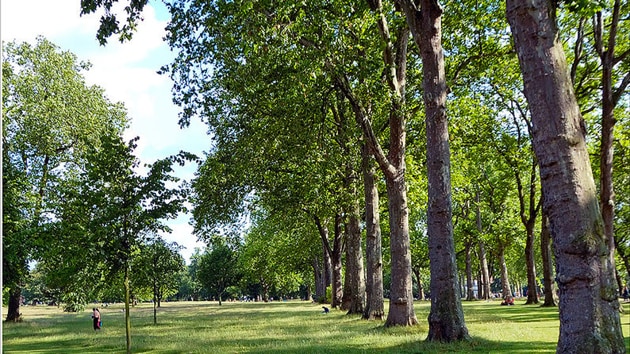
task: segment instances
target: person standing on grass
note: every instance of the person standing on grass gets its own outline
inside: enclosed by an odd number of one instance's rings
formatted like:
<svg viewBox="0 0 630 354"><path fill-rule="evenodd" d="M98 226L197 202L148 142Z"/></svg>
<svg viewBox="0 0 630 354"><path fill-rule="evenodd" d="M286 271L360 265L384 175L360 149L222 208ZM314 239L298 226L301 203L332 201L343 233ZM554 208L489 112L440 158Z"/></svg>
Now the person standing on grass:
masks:
<svg viewBox="0 0 630 354"><path fill-rule="evenodd" d="M93 308L92 318L93 320L93 327L95 331L98 330L100 330L101 326L101 321L100 310L99 312L98 308Z"/></svg>

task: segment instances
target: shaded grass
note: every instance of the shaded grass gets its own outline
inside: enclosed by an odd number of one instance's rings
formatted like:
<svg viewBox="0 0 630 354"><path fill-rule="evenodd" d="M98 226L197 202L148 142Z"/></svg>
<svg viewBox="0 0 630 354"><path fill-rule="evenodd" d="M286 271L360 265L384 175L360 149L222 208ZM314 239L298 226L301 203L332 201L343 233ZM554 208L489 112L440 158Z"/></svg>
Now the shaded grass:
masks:
<svg viewBox="0 0 630 354"><path fill-rule="evenodd" d="M356 316L347 316L344 312L333 310L327 315L322 314L320 305L297 301L266 303L225 303L221 306L212 302L179 302L163 303L158 312L158 325L153 325L153 309L151 304L141 304L131 310L132 328L132 351L138 353L369 353L553 353L557 342L559 322L557 308L543 308L536 306L499 306L498 302L464 302L466 321L472 341L448 344L424 342L428 331L427 317L430 309L429 302L416 302L415 309L420 325L412 327L384 328L382 322L365 321ZM91 327L91 311L76 313L63 313L59 308L43 306L21 308L26 321L16 324L3 324L3 353L96 353L125 351L125 332L122 305L114 305L101 310L104 328L96 334ZM626 303L622 319L626 345L630 349L630 304Z"/></svg>

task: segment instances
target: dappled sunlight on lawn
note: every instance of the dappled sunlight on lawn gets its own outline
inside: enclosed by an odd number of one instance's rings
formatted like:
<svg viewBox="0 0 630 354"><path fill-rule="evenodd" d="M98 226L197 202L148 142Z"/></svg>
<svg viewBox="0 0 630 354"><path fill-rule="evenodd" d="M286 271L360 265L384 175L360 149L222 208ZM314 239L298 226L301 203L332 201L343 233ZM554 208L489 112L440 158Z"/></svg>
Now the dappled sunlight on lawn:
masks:
<svg viewBox="0 0 630 354"><path fill-rule="evenodd" d="M510 307L500 306L498 302L463 302L466 321L472 340L468 342L447 344L425 342L428 330L427 317L430 310L430 301L416 302L415 309L420 325L411 327L384 328L383 322L370 322L334 309L328 314L321 314L321 305L299 301L256 303L225 302L220 306L215 302L163 302L157 313L157 324L153 323L153 304L141 304L131 309L133 352L171 353L367 353L506 353L554 353L558 334L558 308L544 308L519 304ZM79 313L65 313L57 307L40 306L23 308L24 322L17 324L5 324L3 333L4 353L70 353L123 352L125 347L123 304L115 304L101 310L105 327L97 334L91 328L90 310ZM630 304L624 304L626 311L622 317L626 339L630 342Z"/></svg>

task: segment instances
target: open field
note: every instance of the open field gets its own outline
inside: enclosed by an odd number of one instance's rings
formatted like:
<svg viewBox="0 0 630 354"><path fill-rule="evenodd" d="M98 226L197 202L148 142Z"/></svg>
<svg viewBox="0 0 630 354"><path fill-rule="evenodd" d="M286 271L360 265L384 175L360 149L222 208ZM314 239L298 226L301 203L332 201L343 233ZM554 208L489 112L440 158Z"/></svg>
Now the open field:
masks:
<svg viewBox="0 0 630 354"><path fill-rule="evenodd" d="M500 306L498 301L464 303L467 327L473 339L469 343L439 344L424 342L428 329L426 321L430 306L429 302L417 302L415 309L421 325L410 328L384 328L381 322L369 322L333 309L329 315L321 314L321 305L298 301L264 303L223 303L222 307L215 302L164 302L158 312L158 325L153 324L152 304L141 304L131 310L132 324L132 352L137 353L398 353L554 353L558 332L558 319L557 308L541 308L537 306L524 306L518 300L516 306ZM3 353L119 353L125 351L125 334L122 304L102 308L103 328L98 334L91 329L91 307L82 313L64 313L56 307L42 306L21 308L26 321L18 324L3 324ZM630 303L625 303L622 318L626 346L630 349Z"/></svg>

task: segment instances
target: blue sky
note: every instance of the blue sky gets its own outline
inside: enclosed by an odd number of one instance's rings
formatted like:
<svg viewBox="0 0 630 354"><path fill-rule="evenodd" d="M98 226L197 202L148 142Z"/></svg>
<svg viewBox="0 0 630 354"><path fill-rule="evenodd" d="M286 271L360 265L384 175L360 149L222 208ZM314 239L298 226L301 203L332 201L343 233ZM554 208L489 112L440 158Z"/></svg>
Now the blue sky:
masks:
<svg viewBox="0 0 630 354"><path fill-rule="evenodd" d="M209 148L211 142L204 125L197 120L192 122L189 128L181 129L177 126L179 109L171 101L171 80L166 76L160 76L156 72L162 65L170 63L174 55L162 39L165 34L164 28L168 19L168 13L161 1L151 1L143 14L144 19L131 41L121 44L113 37L105 47L99 45L95 37L100 14L80 17L80 0L3 0L0 5L2 41L35 42L36 35L42 35L65 50L75 53L80 60L90 61L94 66L84 75L88 84L102 86L110 100L124 102L132 122L126 133L126 138L141 137L135 154L144 162L149 163L183 150L202 156ZM195 247L204 247L192 234L192 227L188 225L189 215L182 215L176 219L167 222L174 232L163 237L187 248L182 253L187 262ZM178 168L177 175L184 179L191 179L196 167L192 164L184 168Z"/></svg>

